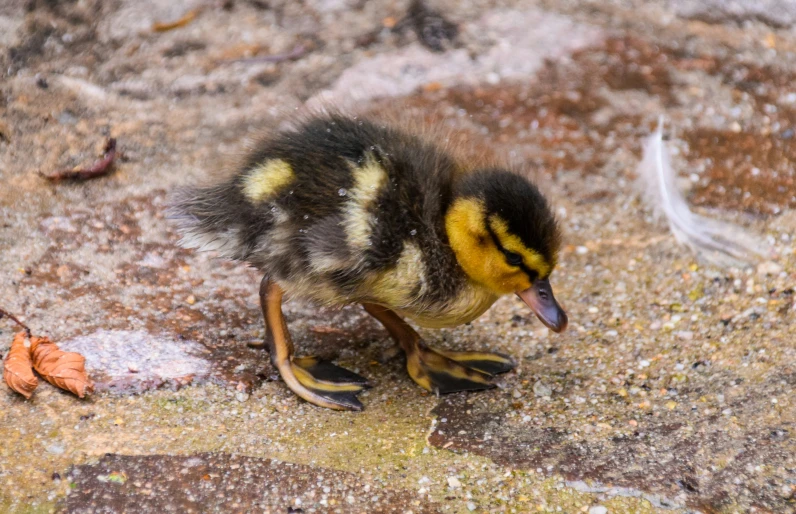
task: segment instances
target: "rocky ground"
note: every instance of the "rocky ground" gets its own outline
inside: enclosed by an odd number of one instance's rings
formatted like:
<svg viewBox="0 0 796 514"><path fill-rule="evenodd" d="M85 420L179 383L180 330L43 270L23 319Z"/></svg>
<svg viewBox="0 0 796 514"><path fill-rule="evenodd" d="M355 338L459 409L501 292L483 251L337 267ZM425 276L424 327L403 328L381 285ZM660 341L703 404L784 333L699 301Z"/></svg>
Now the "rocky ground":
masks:
<svg viewBox="0 0 796 514"><path fill-rule="evenodd" d="M793 289L796 272L796 88L796 6L785 1L428 1L445 19L392 0L247 1L13 0L0 4L0 213L0 306L20 315L34 331L85 355L98 392L83 401L42 383L30 402L0 387L0 509L4 512L412 512L719 513L796 511L796 306ZM490 348L513 354L521 364L492 391L435 398L413 385L399 360L381 363L379 357L390 344L384 332L355 307L332 312L294 301L286 306L288 322L302 352L330 357L373 380L361 413L336 413L305 404L286 389L262 352L246 345L263 337L254 271L181 249L163 213L167 195L176 185L194 183L233 161L257 132L278 125L296 109L331 103L356 114L404 115L443 127L473 152L491 152L527 169L552 199L565 230L565 245L553 285L570 316L570 329L561 336L547 332L517 299L504 298L479 320L458 329L422 332L430 343L452 349ZM739 224L765 240L765 261L746 268L713 268L682 248L639 199L635 182L642 143L661 115L688 200L700 213ZM109 137L116 137L121 154L109 176L82 183L51 184L38 175L93 162ZM0 333L0 354L6 353L15 329L4 321Z"/></svg>

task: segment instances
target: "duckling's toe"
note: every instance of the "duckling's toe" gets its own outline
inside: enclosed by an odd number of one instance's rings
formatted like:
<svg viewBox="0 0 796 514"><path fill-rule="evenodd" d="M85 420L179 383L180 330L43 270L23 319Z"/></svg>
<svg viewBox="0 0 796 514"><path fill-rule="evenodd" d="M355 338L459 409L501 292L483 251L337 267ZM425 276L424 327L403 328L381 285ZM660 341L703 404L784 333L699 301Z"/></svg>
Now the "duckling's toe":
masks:
<svg viewBox="0 0 796 514"><path fill-rule="evenodd" d="M492 376L508 372L516 367L516 363L513 358L505 354L488 352L450 351L437 350L437 352L465 366L482 372Z"/></svg>
<svg viewBox="0 0 796 514"><path fill-rule="evenodd" d="M407 369L412 379L420 386L434 393L445 394L454 392L483 390L496 387L490 380L492 375L470 366L469 362L462 363L422 344L418 344L413 351L407 353ZM474 362L481 362L489 359L482 359ZM477 354L482 356L486 354Z"/></svg>
<svg viewBox="0 0 796 514"><path fill-rule="evenodd" d="M362 410L363 406L356 396L365 389L371 387L365 378L351 371L314 357L292 358L291 365L293 374L300 385L311 395L301 395L305 400L309 396L312 403L341 410Z"/></svg>
<svg viewBox="0 0 796 514"><path fill-rule="evenodd" d="M321 360L316 357L293 357L292 362L308 373L316 380L322 382L341 386L345 385L358 386L361 388L369 388L371 385L368 380L364 377L344 368L335 365L328 361Z"/></svg>

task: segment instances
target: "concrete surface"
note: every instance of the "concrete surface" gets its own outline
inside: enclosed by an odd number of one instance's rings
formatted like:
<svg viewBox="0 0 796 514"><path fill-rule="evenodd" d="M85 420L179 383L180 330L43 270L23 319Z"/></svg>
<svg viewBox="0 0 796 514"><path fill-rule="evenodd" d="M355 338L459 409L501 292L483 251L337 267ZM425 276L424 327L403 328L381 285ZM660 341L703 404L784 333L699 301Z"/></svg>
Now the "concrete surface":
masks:
<svg viewBox="0 0 796 514"><path fill-rule="evenodd" d="M428 1L460 29L443 53L432 53L401 20L407 11L407 1L53 1L27 0L0 4L0 213L0 304L66 348L84 353L98 392L82 401L42 383L30 402L0 386L0 511L11 512L217 511L222 512L692 512L796 512L796 306L793 289L796 272L796 143L796 35L788 2L710 2L710 9L695 2ZM231 163L258 131L276 126L297 107L331 102L358 113L408 116L448 129L453 139L475 152L492 152L526 168L550 196L565 228L565 246L552 282L572 322L564 335L550 334L516 299L505 298L472 325L423 333L430 343L452 349L491 348L515 355L521 365L492 391L435 398L411 383L400 361L378 362L389 343L385 333L356 307L328 311L295 301L286 306L288 322L302 352L330 357L373 380L375 387L362 395L364 413L337 413L310 406L286 390L263 353L246 345L263 337L253 270L180 249L163 213L167 193L178 184L194 183ZM639 200L634 182L641 144L661 113L689 201L704 214L735 222L768 240L769 258L747 269L719 269L705 265L676 243ZM93 162L109 135L117 138L122 155L110 176L80 184L50 185L37 174ZM308 50L299 59L278 63L235 60L289 52L299 44ZM198 16L184 27L156 34L152 23L172 21L198 7ZM0 355L9 347L14 327L1 322Z"/></svg>

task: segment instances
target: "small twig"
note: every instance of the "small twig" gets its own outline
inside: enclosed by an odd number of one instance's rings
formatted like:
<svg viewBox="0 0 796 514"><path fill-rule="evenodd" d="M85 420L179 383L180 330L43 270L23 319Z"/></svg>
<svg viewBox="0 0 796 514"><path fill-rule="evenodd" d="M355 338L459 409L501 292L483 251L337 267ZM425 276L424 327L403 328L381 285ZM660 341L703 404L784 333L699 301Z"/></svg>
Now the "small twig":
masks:
<svg viewBox="0 0 796 514"><path fill-rule="evenodd" d="M116 147L116 138L109 138L106 144L103 157L95 162L93 165L85 169L60 170L50 175L39 173L42 177L52 182L59 182L65 180L76 180L81 181L96 178L104 175L109 171L117 154Z"/></svg>
<svg viewBox="0 0 796 514"><path fill-rule="evenodd" d="M308 52L308 48L304 44L299 44L293 48L290 52L280 54L276 54L246 58L224 60L223 63L244 63L248 64L267 63L278 63L297 59L303 56Z"/></svg>
<svg viewBox="0 0 796 514"><path fill-rule="evenodd" d="M155 22L152 26L152 30L155 32L166 32L186 25L193 21L201 11L201 8L197 8L189 11L179 19L171 22Z"/></svg>
<svg viewBox="0 0 796 514"><path fill-rule="evenodd" d="M4 316L9 318L19 326L24 329L30 338L31 332L29 327L18 319L13 315L4 309L0 308L0 319Z"/></svg>

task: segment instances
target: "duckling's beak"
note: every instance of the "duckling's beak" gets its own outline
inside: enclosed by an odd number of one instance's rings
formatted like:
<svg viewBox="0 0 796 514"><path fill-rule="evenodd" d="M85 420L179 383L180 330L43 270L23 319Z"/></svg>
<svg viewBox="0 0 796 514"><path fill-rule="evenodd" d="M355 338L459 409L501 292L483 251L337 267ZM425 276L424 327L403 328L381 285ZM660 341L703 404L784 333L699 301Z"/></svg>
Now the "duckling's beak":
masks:
<svg viewBox="0 0 796 514"><path fill-rule="evenodd" d="M530 288L516 293L530 308L547 327L556 332L561 332L566 329L568 322L568 318L565 312L558 303L554 296L548 279L536 280Z"/></svg>

